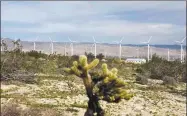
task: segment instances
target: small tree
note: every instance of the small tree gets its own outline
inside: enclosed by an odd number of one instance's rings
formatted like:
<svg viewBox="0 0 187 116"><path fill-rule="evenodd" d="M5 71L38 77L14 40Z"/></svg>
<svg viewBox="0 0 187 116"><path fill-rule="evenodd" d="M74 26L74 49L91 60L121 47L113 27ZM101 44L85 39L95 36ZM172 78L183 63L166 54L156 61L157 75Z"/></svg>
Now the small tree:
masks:
<svg viewBox="0 0 187 116"><path fill-rule="evenodd" d="M95 68L98 65L99 61L98 59L94 59L89 65L87 62L87 57L83 55L79 57L79 62L75 61L73 62L73 66L70 68L65 68L64 70L70 74L74 74L82 79L85 87L88 98L89 98L87 111L85 112L85 116L93 116L95 112L97 115L98 116L104 116L104 110L100 107L99 100L103 100L109 102L114 102L118 103L121 99L126 99L126 100L130 99L133 95L126 92L125 88L127 84L121 79L117 77L117 72L119 71L115 68L112 68L112 70L110 70L107 68L107 64L102 64L102 71L100 72L95 73L91 73L90 70Z"/></svg>
<svg viewBox="0 0 187 116"><path fill-rule="evenodd" d="M105 56L101 53L96 56L99 60L102 60L104 57Z"/></svg>
<svg viewBox="0 0 187 116"><path fill-rule="evenodd" d="M91 60L95 58L93 53L90 52L90 53L85 52L85 54L89 61L90 60Z"/></svg>

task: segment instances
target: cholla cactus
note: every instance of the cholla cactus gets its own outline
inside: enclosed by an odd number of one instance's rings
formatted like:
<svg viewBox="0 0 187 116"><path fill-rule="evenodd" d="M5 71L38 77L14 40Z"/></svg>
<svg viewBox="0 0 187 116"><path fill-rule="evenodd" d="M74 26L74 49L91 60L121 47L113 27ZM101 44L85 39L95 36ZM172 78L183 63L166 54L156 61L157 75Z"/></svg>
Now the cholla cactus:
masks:
<svg viewBox="0 0 187 116"><path fill-rule="evenodd" d="M132 94L128 94L125 90L125 86L128 84L123 81L123 80L117 77L117 72L119 71L115 68L114 68L110 70L107 68L107 64L102 64L102 72L93 73L89 72L90 70L95 68L98 65L99 61L98 59L94 59L90 64L88 64L86 56L83 55L79 57L79 62L75 61L73 62L73 66L70 68L65 68L64 70L69 73L72 74L74 74L79 77L83 79L84 85L89 99L88 104L88 108L85 114L85 116L93 116L94 113L97 113L97 116L104 116L104 110L100 107L99 102L99 100L104 100L108 102L118 102L122 99L126 99L126 100L130 99L133 95Z"/></svg>

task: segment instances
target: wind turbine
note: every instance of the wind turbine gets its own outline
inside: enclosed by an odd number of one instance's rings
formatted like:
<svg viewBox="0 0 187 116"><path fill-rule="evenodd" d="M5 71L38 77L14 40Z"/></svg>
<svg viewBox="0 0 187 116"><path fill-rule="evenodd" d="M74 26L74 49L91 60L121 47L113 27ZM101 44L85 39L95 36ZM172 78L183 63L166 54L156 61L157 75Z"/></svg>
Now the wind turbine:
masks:
<svg viewBox="0 0 187 116"><path fill-rule="evenodd" d="M121 61L121 44L124 38L123 36L122 38L119 42L115 41L113 41L117 44L119 44L119 57Z"/></svg>
<svg viewBox="0 0 187 116"><path fill-rule="evenodd" d="M137 52L137 58L139 58L139 48L138 47L136 48Z"/></svg>
<svg viewBox="0 0 187 116"><path fill-rule="evenodd" d="M53 41L49 36L49 38L51 42L50 41L51 45L50 43L51 47L51 54L55 53L54 52L54 44L53 43L58 41Z"/></svg>
<svg viewBox="0 0 187 116"><path fill-rule="evenodd" d="M68 36L68 38L70 42L71 52L71 56L73 56L73 43L77 42L76 41L72 41Z"/></svg>
<svg viewBox="0 0 187 116"><path fill-rule="evenodd" d="M168 48L168 61L170 61L170 50Z"/></svg>
<svg viewBox="0 0 187 116"><path fill-rule="evenodd" d="M99 43L97 42L96 42L94 37L93 35L94 44L93 42L94 48L94 53L95 59L97 54L96 51L96 43Z"/></svg>
<svg viewBox="0 0 187 116"><path fill-rule="evenodd" d="M175 42L180 44L181 46L181 64L183 61L183 43L186 38L185 36L184 39L181 41L175 41Z"/></svg>
<svg viewBox="0 0 187 116"><path fill-rule="evenodd" d="M152 35L147 42L143 42L141 43L148 44L148 54L147 57L149 62L149 43L152 38Z"/></svg>
<svg viewBox="0 0 187 116"><path fill-rule="evenodd" d="M38 39L38 38L37 36L33 44L34 52L36 49L36 43L35 43Z"/></svg>

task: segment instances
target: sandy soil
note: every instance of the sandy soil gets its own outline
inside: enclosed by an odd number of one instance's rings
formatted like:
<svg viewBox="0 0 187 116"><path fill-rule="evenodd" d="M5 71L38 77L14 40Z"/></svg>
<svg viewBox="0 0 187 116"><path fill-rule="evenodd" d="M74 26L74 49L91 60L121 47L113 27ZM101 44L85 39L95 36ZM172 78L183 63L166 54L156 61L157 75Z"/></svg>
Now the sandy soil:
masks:
<svg viewBox="0 0 187 116"><path fill-rule="evenodd" d="M149 85L145 85L135 84L136 88L134 88L130 91L132 91L137 95L128 101L124 100L116 104L117 103L107 103L104 101L100 101L101 105L105 110L107 115L112 116L135 116L139 115L146 116L165 116L167 115L172 116L170 115L177 116L185 116L186 114L186 97L179 94L171 93L161 90L148 90L145 89L143 90L139 88L145 88ZM70 107L76 110L76 114L78 116L83 116L86 110L85 108L73 107L70 106L73 104L82 104L87 105L88 98L87 97L84 93L80 94L81 93L76 93L73 95L66 95L68 96L62 98L62 96L60 95L55 97L49 98L51 97L44 98L46 97L37 97L36 95L37 93L41 93L45 90L51 90L55 92L62 91L68 92L70 90L67 83L63 81L51 80L44 79L46 80L42 80L43 84L39 86L40 85L23 84L25 85L1 85L1 88L3 91L1 95L9 95L9 97L2 97L1 100L1 105L7 104L9 102L13 102L17 99L19 99L19 98L15 96L21 96L20 101L18 102L21 106L23 109L27 107L26 106L24 102L21 98L23 97L28 100L27 101L39 104L43 104L56 105L58 109L62 110L65 116L74 116L75 112L64 110ZM79 90L83 90L84 86L81 84L74 83L73 87ZM153 81L152 83L160 83L162 82L157 82ZM54 93L49 93L52 94Z"/></svg>

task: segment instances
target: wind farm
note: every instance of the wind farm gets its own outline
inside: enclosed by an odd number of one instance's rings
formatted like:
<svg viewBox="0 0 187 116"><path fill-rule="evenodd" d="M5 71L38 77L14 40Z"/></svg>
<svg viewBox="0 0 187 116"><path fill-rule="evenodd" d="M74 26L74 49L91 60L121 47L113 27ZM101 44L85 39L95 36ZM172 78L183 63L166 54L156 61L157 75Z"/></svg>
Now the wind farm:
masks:
<svg viewBox="0 0 187 116"><path fill-rule="evenodd" d="M108 52L108 55L106 56L113 57L118 57L119 59L124 58L122 59L129 58L141 58L139 57L149 60L151 59L153 54L156 54L164 58L168 59L168 55L169 53L170 60L175 60L180 58L181 59L185 60L186 51L184 47L186 46L179 47L181 48L164 48L158 46L154 46L154 44L151 48L149 43L151 40L151 36L147 42L140 42L144 44L136 46L135 46L123 43L122 42L124 38L122 38L119 42L115 41L111 42L113 44L104 44L96 41L94 37L91 38L93 38L93 42L80 42L74 41L69 38L69 36L67 40L70 42L63 42L53 41L49 36L49 41L47 42L48 41L41 42L43 41L38 41L38 36L33 42L33 48L32 50L31 44L29 45L31 42L27 41L22 41L23 47L23 51L32 51L30 50L39 51L37 52L42 51L47 54L54 54L54 48L56 54L67 55L67 54L71 56L76 55L81 55L85 53L85 52L89 53L89 52L93 53L95 58L96 58L97 55L101 53L102 53L105 57ZM14 49L10 47L12 43L7 43L9 47L7 48L10 49ZM1 39L5 41L6 44L7 39L5 38L6 39ZM85 46L87 46L87 51L85 51ZM76 50L74 47L76 44ZM169 52L167 52L163 52L163 51L167 51ZM146 47L147 49L147 54L146 51ZM182 45L181 43L180 41L180 45ZM146 46L147 43L147 48ZM177 45L172 45L175 46ZM91 51L89 50L92 49ZM55 42L55 46L54 44ZM169 49L170 49L169 51L168 50Z"/></svg>
<svg viewBox="0 0 187 116"><path fill-rule="evenodd" d="M161 2L159 1L109 1L48 1L50 2L42 1L39 2L35 1L24 2L18 1L2 1L1 4L1 116L186 116L186 81L187 79L186 72L186 7L184 1Z"/></svg>

